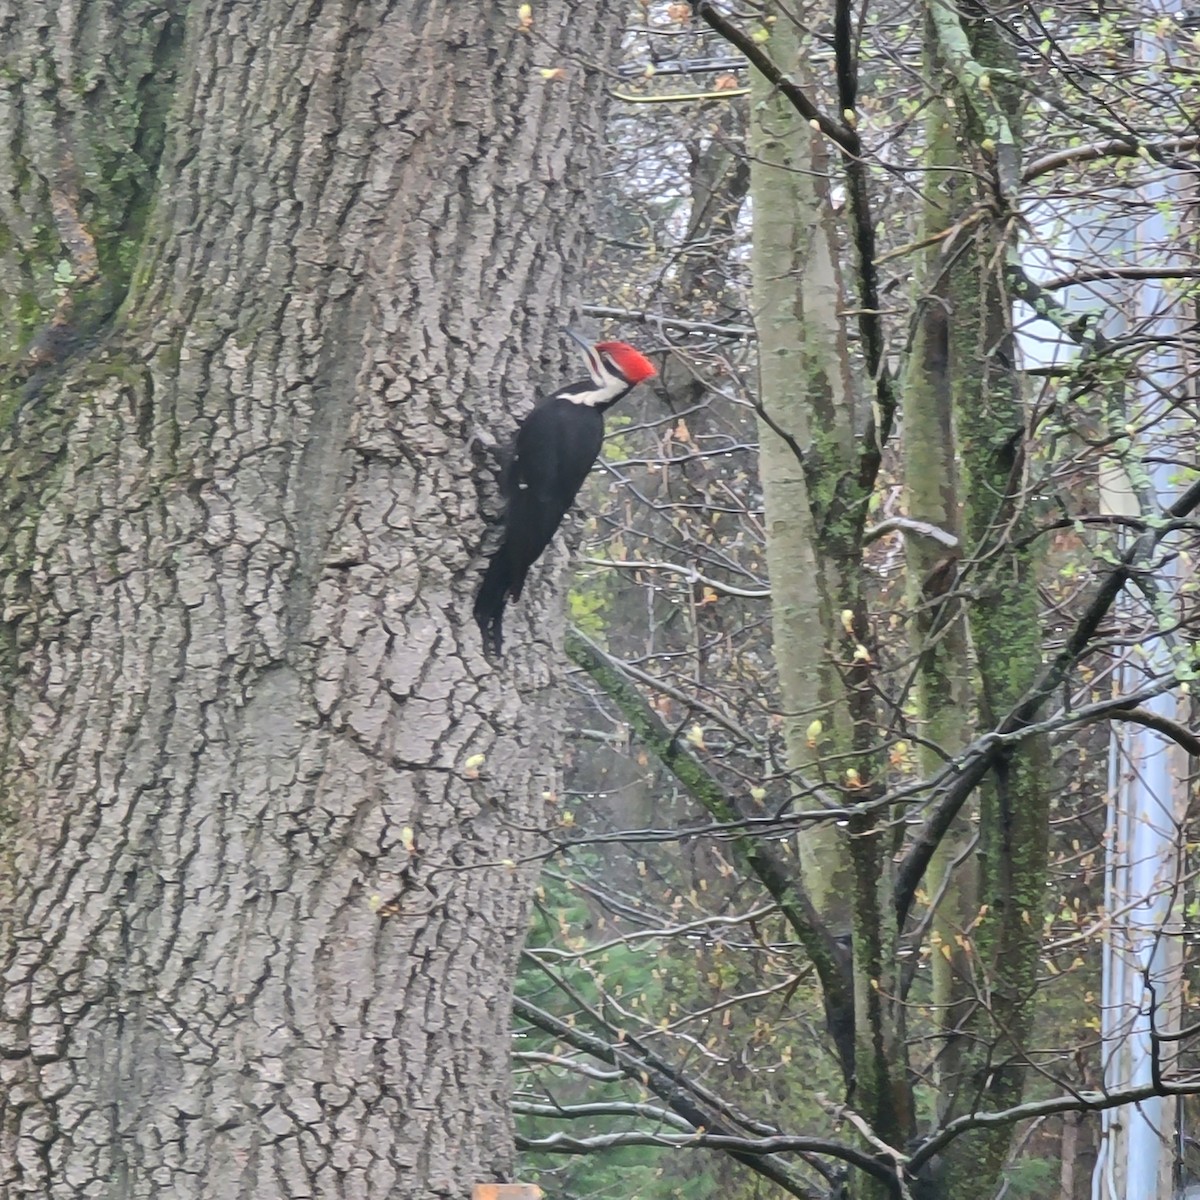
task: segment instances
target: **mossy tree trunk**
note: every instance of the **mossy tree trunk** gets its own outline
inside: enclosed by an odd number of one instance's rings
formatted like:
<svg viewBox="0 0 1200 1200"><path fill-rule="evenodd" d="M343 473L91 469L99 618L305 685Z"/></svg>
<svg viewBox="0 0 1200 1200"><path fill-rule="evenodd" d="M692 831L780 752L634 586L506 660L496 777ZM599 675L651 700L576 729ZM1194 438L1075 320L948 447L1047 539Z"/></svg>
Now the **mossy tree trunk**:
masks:
<svg viewBox="0 0 1200 1200"><path fill-rule="evenodd" d="M861 472L864 413L869 410L851 368L835 215L830 197L831 155L828 145L783 95L755 72L752 85L751 160L753 301L760 347L760 461L772 598L773 646L778 667L783 726L794 791L804 807L839 796L851 804L866 798L880 773L878 718L870 678L872 668L862 534L873 482ZM797 838L802 880L827 935L849 936L853 948L817 965L825 991L827 1014L857 1106L883 1141L899 1145L910 1131L906 1079L889 998L895 995L883 824L864 811L846 826L825 825L806 830ZM807 92L814 90L808 63L813 46L791 9L765 13L771 59Z"/></svg>
<svg viewBox="0 0 1200 1200"><path fill-rule="evenodd" d="M952 753L965 739L973 710L985 728L997 724L1026 691L1041 662L1032 560L1013 546L1027 526L1020 457L1025 426L1012 349L1011 302L1004 284L1019 140L1018 109L1003 81L1012 54L997 25L972 12L931 11L931 87L958 92L956 105L932 105L927 233L961 226L956 236L936 242L925 261L924 298L907 371L905 472L909 515L959 537L959 549L910 533L908 549L920 657L918 687L923 732ZM808 120L758 79L751 139L755 307L761 348L763 417L761 465L767 514L774 628L790 764L798 779L840 787L851 801L870 795L878 729L856 683L856 664L870 663L861 538L868 495L862 489L860 428L869 429L848 363L842 299L827 187L830 159ZM1046 847L1046 747L1034 739L1008 757L981 793L975 861L949 872L973 841L970 827L945 841L932 888L941 888L934 939L953 946L938 967L936 997L953 1050L941 1064L947 1117L974 1105L1013 1103L1019 1098L1041 919ZM845 827L802 836L804 884L828 928L853 928L855 1105L883 1140L899 1145L914 1129L902 1054L903 1012L890 966L896 931L878 888L887 873L881 840L863 810ZM948 1196L991 1195L1008 1145L1007 1131L981 1137L947 1156ZM766 28L771 59L806 95L816 94L796 26L783 13ZM959 559L970 584L959 607Z"/></svg>
<svg viewBox="0 0 1200 1200"><path fill-rule="evenodd" d="M0 446L0 676L5 692L0 763L5 855L1 874L0 1191L14 1197L464 1196L473 1181L506 1177L513 1164L508 1100L509 996L535 872L523 866L556 765L557 555L512 619L506 662L488 665L469 615L486 507L495 503L494 461L470 442L476 428L506 435L552 364L573 267L580 260L602 89L582 68L545 82L534 67L603 59L620 13L604 0L537 4L535 37L521 28L516 8L421 0L402 5L60 2L0 3L0 361L4 424Z"/></svg>
<svg viewBox="0 0 1200 1200"><path fill-rule="evenodd" d="M940 237L926 250L917 282L917 318L905 369L903 392L903 479L907 516L937 527L958 540L957 548L930 537L910 536L905 541L911 633L916 660L915 698L922 739L916 755L924 775L931 776L970 740L975 727L973 676L965 618L957 587L962 550L961 506L962 497L950 354L951 323L947 278ZM947 832L931 862L924 895L930 912L931 968L934 1006L942 1037L934 1064L936 1084L947 1103L960 1086L961 1022L972 1001L963 991L971 975L966 936L978 910L977 874L972 849L978 832L975 822L960 820ZM969 177L962 173L952 109L939 94L930 99L927 117L921 241L939 236L972 202ZM931 27L927 33L929 61L940 64Z"/></svg>
<svg viewBox="0 0 1200 1200"><path fill-rule="evenodd" d="M949 165L951 179L973 182L940 188L939 172L930 175L929 187L951 198L944 228L960 223L964 235L949 239L934 283L947 317L946 368L954 420L956 453L962 468L965 606L978 673L977 707L983 728L994 728L1026 693L1041 667L1041 636L1033 556L1024 535L1032 525L1023 483L1026 423L1015 360L1012 307L1004 270L1016 236L1012 207L1020 147L1016 54L1002 23L968 5L929 8L933 46L931 84L942 83L958 101L947 114L959 160ZM961 1036L942 1106L945 1115L1016 1104L1022 1096L1043 923L1048 829L1048 747L1042 738L1029 738L1004 758L981 789L976 862L977 892L952 890L943 903L961 902L959 913L943 912L942 922L963 930L958 952L948 960L955 972L946 1013ZM951 1146L944 1167L943 1193L960 1200L993 1196L1010 1142L1009 1130L982 1131Z"/></svg>

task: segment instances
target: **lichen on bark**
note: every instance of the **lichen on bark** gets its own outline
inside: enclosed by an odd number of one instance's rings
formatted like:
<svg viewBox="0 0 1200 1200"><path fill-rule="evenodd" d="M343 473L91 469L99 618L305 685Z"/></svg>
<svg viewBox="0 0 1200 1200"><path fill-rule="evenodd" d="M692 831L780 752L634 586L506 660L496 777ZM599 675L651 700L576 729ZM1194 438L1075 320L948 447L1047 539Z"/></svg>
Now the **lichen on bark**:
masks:
<svg viewBox="0 0 1200 1200"><path fill-rule="evenodd" d="M1016 369L1012 303L1004 271L1014 227L1008 216L1008 185L1020 138L1020 96L1004 83L1016 68L1015 53L1000 22L967 4L931 15L930 68L962 101L945 113L944 167L955 182L944 189L946 229L973 212L983 216L964 226L964 242L934 265L930 277L930 303L945 310L945 377L952 409L954 447L961 469L963 546L971 553L963 602L976 666L976 705L984 728L994 727L1014 708L1042 669L1034 552L1024 534L1031 524L1024 491L1025 413ZM1030 737L1005 758L980 789L977 854L971 884L943 895L940 919L948 934L961 929L949 966L954 977L938 981L954 1023L954 1049L942 1104L945 1119L969 1108L1010 1106L1020 1100L1024 1084L1023 1057L1031 1025L1045 888L1049 793L1047 747L1044 738ZM951 1147L943 1166L942 1187L963 1200L992 1196L1011 1140L1007 1129L980 1132ZM926 679L926 709L936 717L938 704L954 703L953 679ZM982 95L962 96L961 89L978 91L981 79L989 81ZM998 146L995 125L1002 117L1006 140ZM947 29L957 33L949 48Z"/></svg>

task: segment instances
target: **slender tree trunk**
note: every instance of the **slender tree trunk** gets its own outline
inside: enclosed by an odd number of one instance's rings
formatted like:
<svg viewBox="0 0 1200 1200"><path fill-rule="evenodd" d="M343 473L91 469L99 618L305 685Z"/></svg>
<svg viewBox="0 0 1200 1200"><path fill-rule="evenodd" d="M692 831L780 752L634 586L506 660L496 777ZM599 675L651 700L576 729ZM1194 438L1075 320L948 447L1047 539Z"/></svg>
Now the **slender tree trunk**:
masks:
<svg viewBox="0 0 1200 1200"><path fill-rule="evenodd" d="M474 1180L506 1177L513 1163L508 1101L509 994L535 871L523 865L555 767L556 555L511 621L509 658L495 669L483 659L469 612L495 464L471 433L505 436L533 396L579 254L602 91L578 63L602 58L619 14L603 0L539 2L533 31L521 29L516 7L415 0L403 5L0 1L0 179L5 428L0 443L0 673L7 695L0 753L0 797L8 822L0 911L0 1191L11 1197L465 1196ZM567 67L566 79L543 80L540 65Z"/></svg>
<svg viewBox="0 0 1200 1200"><path fill-rule="evenodd" d="M930 522L961 539L959 439L955 429L947 269L939 239L925 251L917 298L918 316L904 382L904 486L908 516ZM963 547L953 550L934 540L912 536L905 543L909 598L914 616L911 632L916 661L916 693L923 739L916 752L924 775L932 775L950 754L958 753L974 729L972 674L963 608L956 596L958 566ZM978 834L977 820L961 820L946 834L931 863L926 891L930 894L933 996L942 1039L933 1066L942 1102L948 1105L959 1092L963 1022L974 999L967 935L978 912L977 874L971 848ZM972 201L969 175L962 171L951 110L942 97L934 97L929 104L921 238L934 238L943 233ZM927 59L935 79L942 69L931 29L927 31Z"/></svg>
<svg viewBox="0 0 1200 1200"><path fill-rule="evenodd" d="M785 715L783 721L790 768L799 772L819 759L821 746L844 752L851 744L851 721L839 660L846 657L840 613L854 602L858 581L849 559L821 552L817 518L832 502L839 475L852 455L854 399L842 318L838 311L841 289L828 189L829 156L823 142L785 100L756 72L752 74L751 185L754 208L752 252L753 302L760 347L760 472L764 494L767 557L771 580L773 642ZM850 932L854 877L838 830L831 826L806 830L798 844L807 886L819 911L841 932ZM772 34L772 52L782 64L805 78L800 35L786 15L779 16ZM824 731L814 739L807 732L815 719Z"/></svg>
<svg viewBox="0 0 1200 1200"><path fill-rule="evenodd" d="M830 796L841 786L851 802L865 797L880 772L878 717L870 675L869 632L861 537L869 496L860 471L859 416L863 407L852 378L830 187L831 161L828 144L758 72L752 74L751 162L753 298L760 350L760 461L772 599L772 626L789 768L823 780ZM865 812L843 828L832 824L805 829L797 839L803 882L826 935L851 935L852 951L842 937L833 956L812 936L805 943L822 980L827 1020L857 1105L883 1141L902 1145L910 1116L902 1055L888 998L897 994L891 971L893 926L881 916L889 894L884 824ZM815 93L807 29L819 18L779 7L768 36L774 60L809 94ZM858 1180L862 1196L879 1191L875 1180Z"/></svg>
<svg viewBox="0 0 1200 1200"><path fill-rule="evenodd" d="M1015 222L1003 218L978 222L963 245L946 250L940 278L948 319L947 364L962 481L964 539L971 556L966 611L978 676L977 703L983 727L994 727L1019 701L1043 664L1034 554L1021 536L1033 526L1025 486L1026 420L1016 368L1011 299L1003 270L1013 242ZM1023 1095L1037 981L1045 889L1050 795L1048 746L1043 738L1030 737L1010 754L981 787L976 871L977 901L966 888L957 898L966 903L957 920L965 932L960 951L948 960L958 979L938 981L955 1004L946 1014L965 1035L948 1064L956 1091L941 1098L945 1115L1017 1104ZM1021 93L1006 80L1016 77L1016 55L1007 26L967 0L955 7L930 5L927 9L940 56L930 74L953 80L959 179L973 179L974 198L955 186L945 190L957 203L946 226L963 221L971 210L1003 213L1019 175ZM999 1128L953 1144L944 1158L944 1194L959 1200L986 1200L994 1195L1011 1142L1011 1131ZM953 920L944 906L940 920Z"/></svg>

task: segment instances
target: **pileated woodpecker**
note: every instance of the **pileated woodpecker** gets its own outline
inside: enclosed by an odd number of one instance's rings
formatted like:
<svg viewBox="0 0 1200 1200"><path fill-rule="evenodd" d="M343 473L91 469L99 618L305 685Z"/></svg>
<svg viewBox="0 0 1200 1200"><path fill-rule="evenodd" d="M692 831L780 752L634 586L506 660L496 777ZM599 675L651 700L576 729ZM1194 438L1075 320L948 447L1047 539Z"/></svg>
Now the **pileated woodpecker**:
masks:
<svg viewBox="0 0 1200 1200"><path fill-rule="evenodd" d="M501 654L502 620L507 599L518 600L528 571L550 542L599 454L604 434L603 411L624 397L636 384L657 374L655 367L634 348L623 342L591 343L573 331L566 331L582 348L590 378L564 386L539 404L520 425L502 486L507 503L504 541L491 559L475 600L474 612L487 652Z"/></svg>

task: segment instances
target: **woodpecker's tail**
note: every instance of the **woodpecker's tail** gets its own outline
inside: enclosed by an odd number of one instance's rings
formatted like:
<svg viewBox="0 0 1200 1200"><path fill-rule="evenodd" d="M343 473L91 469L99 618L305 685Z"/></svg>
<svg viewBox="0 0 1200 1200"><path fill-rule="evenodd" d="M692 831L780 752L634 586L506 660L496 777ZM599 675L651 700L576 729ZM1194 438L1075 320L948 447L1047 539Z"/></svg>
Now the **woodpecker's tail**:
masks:
<svg viewBox="0 0 1200 1200"><path fill-rule="evenodd" d="M502 644L502 621L508 595L513 582L511 564L507 546L503 544L490 560L474 602L474 617L480 629L486 653L500 656Z"/></svg>

